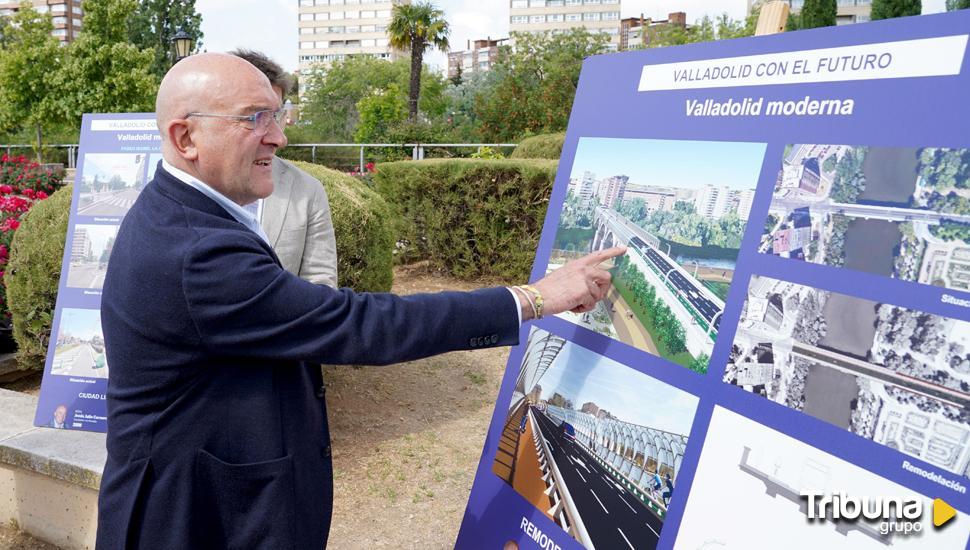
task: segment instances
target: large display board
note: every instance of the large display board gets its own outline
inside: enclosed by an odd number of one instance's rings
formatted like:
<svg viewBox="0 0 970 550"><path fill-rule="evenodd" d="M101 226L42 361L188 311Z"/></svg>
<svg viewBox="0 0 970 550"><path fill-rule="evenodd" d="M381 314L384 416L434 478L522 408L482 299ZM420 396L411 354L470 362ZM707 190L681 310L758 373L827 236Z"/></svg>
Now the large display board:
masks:
<svg viewBox="0 0 970 550"><path fill-rule="evenodd" d="M110 252L122 220L142 189L152 179L160 159L161 137L157 130L154 114L84 114L82 121L78 162L59 286L43 380L34 425L63 429L106 431L106 396L109 367L106 361L100 318L101 292Z"/></svg>
<svg viewBox="0 0 970 550"><path fill-rule="evenodd" d="M970 79L967 58L970 11L770 36L591 57L584 64L532 279L588 251L624 243L630 251L610 265L614 281L607 299L593 313L544 318L523 329L522 344L512 351L457 543L458 548L639 548L730 549L773 548L965 548L970 524L970 379ZM853 520L860 506L873 517Z"/></svg>

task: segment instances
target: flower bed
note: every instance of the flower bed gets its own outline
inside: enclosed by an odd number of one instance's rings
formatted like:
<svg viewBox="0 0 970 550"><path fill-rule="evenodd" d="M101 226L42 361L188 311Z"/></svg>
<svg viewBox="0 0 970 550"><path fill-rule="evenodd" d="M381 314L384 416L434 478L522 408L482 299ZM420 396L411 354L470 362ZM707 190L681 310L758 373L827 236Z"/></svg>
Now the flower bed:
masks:
<svg viewBox="0 0 970 550"><path fill-rule="evenodd" d="M63 184L61 176L43 168L37 163L29 160L23 156L13 157L0 154L0 280L2 280L9 257L9 251L15 232L20 226L20 219L37 202L45 199ZM6 284L0 284L0 331L7 332L10 328L10 313L6 297Z"/></svg>

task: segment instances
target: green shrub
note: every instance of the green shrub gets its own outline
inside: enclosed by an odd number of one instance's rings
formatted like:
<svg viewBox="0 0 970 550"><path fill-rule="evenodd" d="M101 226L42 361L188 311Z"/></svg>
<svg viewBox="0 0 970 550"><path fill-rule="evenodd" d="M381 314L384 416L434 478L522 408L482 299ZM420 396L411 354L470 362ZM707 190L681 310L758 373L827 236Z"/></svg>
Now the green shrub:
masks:
<svg viewBox="0 0 970 550"><path fill-rule="evenodd" d="M73 187L69 185L59 190L48 198L35 204L24 217L13 238L9 261L4 277L9 307L12 315L13 336L18 346L17 359L20 369L43 370L51 329L51 323L59 281Z"/></svg>
<svg viewBox="0 0 970 550"><path fill-rule="evenodd" d="M14 237L4 281L13 318L13 334L18 346L18 363L22 369L42 369L46 355L63 255L72 195L72 186L67 186L35 205L24 218ZM361 291L388 291L392 284L393 242L390 230L388 205L378 194L350 176L319 166L306 163L295 163L322 181L328 193L337 241L339 284Z"/></svg>
<svg viewBox="0 0 970 550"><path fill-rule="evenodd" d="M552 159L557 160L560 158L565 138L565 133L556 133L539 135L523 139L511 154L509 158L520 159Z"/></svg>
<svg viewBox="0 0 970 550"><path fill-rule="evenodd" d="M294 162L297 166L323 182L328 195L336 238L339 286L352 288L358 291L390 291L393 278L393 241L391 229L390 209L384 199L375 191L353 177L318 165L302 162Z"/></svg>
<svg viewBox="0 0 970 550"><path fill-rule="evenodd" d="M462 278L493 277L510 282L524 282L529 276L556 172L556 162L544 160L503 160L435 159L431 160L378 164L374 179L379 191L391 204L396 213L399 256L404 262L427 258L436 267Z"/></svg>

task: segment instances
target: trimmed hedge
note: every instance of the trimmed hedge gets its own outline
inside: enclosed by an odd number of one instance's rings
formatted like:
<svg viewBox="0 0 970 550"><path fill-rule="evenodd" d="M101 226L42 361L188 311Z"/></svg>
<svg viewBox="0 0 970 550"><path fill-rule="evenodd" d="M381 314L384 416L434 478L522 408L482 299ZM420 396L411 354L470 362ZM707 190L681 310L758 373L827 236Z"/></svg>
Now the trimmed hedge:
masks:
<svg viewBox="0 0 970 550"><path fill-rule="evenodd" d="M491 277L514 283L526 281L530 273L556 173L557 162L545 160L506 160L436 159L378 164L374 179L378 189L394 208L398 224L396 230L400 257L404 262L427 258L433 266L461 278Z"/></svg>
<svg viewBox="0 0 970 550"><path fill-rule="evenodd" d="M552 159L557 160L560 158L565 138L565 133L556 133L539 135L523 139L510 155L510 158L517 159Z"/></svg>
<svg viewBox="0 0 970 550"><path fill-rule="evenodd" d="M47 199L37 202L21 221L21 225L14 234L9 261L4 277L9 307L12 315L13 336L18 346L17 359L19 368L42 370L44 363L51 331L51 324L58 287L73 189L73 185L66 185Z"/></svg>
<svg viewBox="0 0 970 550"><path fill-rule="evenodd" d="M356 178L322 166L303 162L293 162L300 168L321 181L327 191L336 238L338 261L338 286L352 288L357 291L385 292L390 290L393 280L393 254L394 240L392 234L391 209L382 196Z"/></svg>
<svg viewBox="0 0 970 550"><path fill-rule="evenodd" d="M7 273L4 278L13 319L13 334L18 346L18 363L21 369L42 369L46 355L63 255L72 195L72 186L66 186L47 199L36 204L27 214L14 237ZM360 291L390 291L393 275L393 242L389 217L390 208L381 196L353 177L319 166L297 161L298 166L323 182L328 194L337 242L339 284Z"/></svg>

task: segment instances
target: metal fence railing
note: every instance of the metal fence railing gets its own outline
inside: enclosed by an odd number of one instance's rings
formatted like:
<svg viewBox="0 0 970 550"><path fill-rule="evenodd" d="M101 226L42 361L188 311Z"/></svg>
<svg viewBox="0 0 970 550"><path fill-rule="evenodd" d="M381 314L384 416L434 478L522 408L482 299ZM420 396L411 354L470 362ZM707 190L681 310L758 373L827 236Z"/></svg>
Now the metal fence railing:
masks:
<svg viewBox="0 0 970 550"><path fill-rule="evenodd" d="M363 172L368 163L395 160L419 160L427 158L448 158L467 157L482 151L485 146L507 155L518 144L512 143L322 143L300 143L289 145L277 153L281 156L293 160L302 160L325 165L335 169L351 172ZM78 144L45 144L41 150L45 162L61 162L68 168L76 168ZM35 151L31 144L0 144L0 150L10 156L22 155L33 158Z"/></svg>

